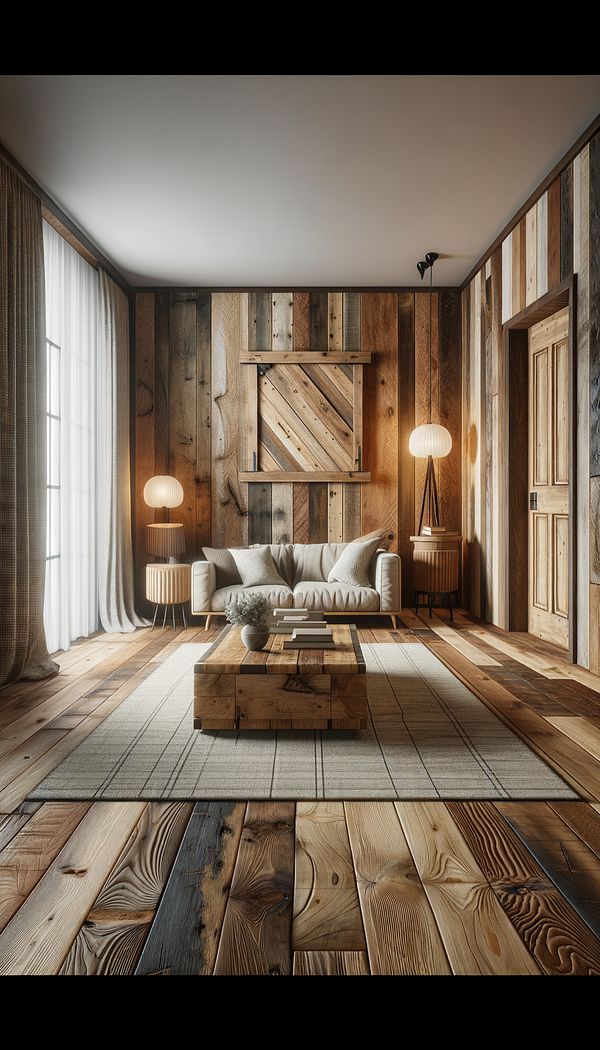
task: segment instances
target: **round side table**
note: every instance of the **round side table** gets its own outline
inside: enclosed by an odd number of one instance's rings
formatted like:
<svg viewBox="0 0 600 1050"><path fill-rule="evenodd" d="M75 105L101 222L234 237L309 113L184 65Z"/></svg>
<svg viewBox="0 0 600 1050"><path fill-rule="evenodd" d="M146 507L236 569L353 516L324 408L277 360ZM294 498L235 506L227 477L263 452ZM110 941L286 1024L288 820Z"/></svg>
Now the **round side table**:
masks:
<svg viewBox="0 0 600 1050"><path fill-rule="evenodd" d="M146 598L155 604L155 609L152 627L154 628L156 622L159 606L164 605L163 626L165 626L169 605L172 609L172 620L174 630L176 625L175 610L175 605L181 605L183 624L187 627L185 605L191 598L191 570L189 564L166 563L151 563L146 566Z"/></svg>

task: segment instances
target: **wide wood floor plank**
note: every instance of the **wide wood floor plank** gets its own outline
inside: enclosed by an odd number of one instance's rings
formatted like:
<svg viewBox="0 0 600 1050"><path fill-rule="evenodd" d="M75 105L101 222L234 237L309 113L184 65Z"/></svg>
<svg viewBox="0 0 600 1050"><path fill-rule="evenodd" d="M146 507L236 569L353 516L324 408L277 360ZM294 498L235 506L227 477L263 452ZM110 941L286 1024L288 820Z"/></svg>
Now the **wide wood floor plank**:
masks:
<svg viewBox="0 0 600 1050"><path fill-rule="evenodd" d="M298 951L364 951L366 946L344 813L343 802L298 802L296 810L296 831L294 909L292 932L292 947Z"/></svg>
<svg viewBox="0 0 600 1050"><path fill-rule="evenodd" d="M600 730L584 718L580 716L559 715L557 716L545 716L547 721L585 750L596 762L600 762Z"/></svg>
<svg viewBox="0 0 600 1050"><path fill-rule="evenodd" d="M596 855L600 860L600 819L596 808L585 803L575 802L549 802L550 806L556 813L582 840Z"/></svg>
<svg viewBox="0 0 600 1050"><path fill-rule="evenodd" d="M65 845L0 936L0 975L47 975L57 973L116 859L140 818L147 803L125 803L100 802L93 804Z"/></svg>
<svg viewBox="0 0 600 1050"><path fill-rule="evenodd" d="M26 813L20 813L17 812L8 814L0 814L0 852L4 849L29 820L31 815Z"/></svg>
<svg viewBox="0 0 600 1050"><path fill-rule="evenodd" d="M135 971L137 975L210 975L213 971L226 904L241 834L246 803L220 802L202 802L195 805L184 835L164 893Z"/></svg>
<svg viewBox="0 0 600 1050"><path fill-rule="evenodd" d="M511 827L490 802L446 803L449 811L506 913L537 962L548 975L600 975L600 943L526 849ZM588 806L578 803L566 803L570 808L590 810ZM530 803L534 812L538 803Z"/></svg>
<svg viewBox="0 0 600 1050"><path fill-rule="evenodd" d="M461 975L538 975L541 971L510 922L445 805L440 802L417 802L413 803L395 803L396 808L419 874L434 914L454 973Z"/></svg>
<svg viewBox="0 0 600 1050"><path fill-rule="evenodd" d="M293 975L333 975L337 976L356 975L370 975L367 953L359 951L296 951L294 955L293 968Z"/></svg>
<svg viewBox="0 0 600 1050"><path fill-rule="evenodd" d="M600 867L597 856L582 840L558 815L557 811L545 803L539 803L535 808L525 803L494 803L545 872L598 938L600 935Z"/></svg>
<svg viewBox="0 0 600 1050"><path fill-rule="evenodd" d="M163 803L155 802L148 805L124 846L106 882L100 891L59 972L68 975L127 975L132 973L146 937L192 809L192 803L177 802Z"/></svg>
<svg viewBox="0 0 600 1050"><path fill-rule="evenodd" d="M371 972L375 975L422 975L427 974L446 975L450 973L449 964L431 908L417 874L413 860L392 802L345 802L345 811L361 906Z"/></svg>
<svg viewBox="0 0 600 1050"><path fill-rule="evenodd" d="M248 805L218 950L214 973L220 975L290 975L292 971L291 932L294 866L294 803L252 803Z"/></svg>

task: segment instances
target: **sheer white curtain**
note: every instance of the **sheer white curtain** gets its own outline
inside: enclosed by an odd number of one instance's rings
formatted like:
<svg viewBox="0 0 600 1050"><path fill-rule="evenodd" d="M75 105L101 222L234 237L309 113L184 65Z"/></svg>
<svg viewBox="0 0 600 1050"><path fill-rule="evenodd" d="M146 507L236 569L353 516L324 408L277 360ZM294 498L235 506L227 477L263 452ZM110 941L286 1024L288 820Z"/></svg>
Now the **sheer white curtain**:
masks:
<svg viewBox="0 0 600 1050"><path fill-rule="evenodd" d="M48 380L48 541L44 621L49 652L68 648L74 639L90 634L98 628L97 543L97 366L100 307L98 274L54 229L44 222L44 235Z"/></svg>

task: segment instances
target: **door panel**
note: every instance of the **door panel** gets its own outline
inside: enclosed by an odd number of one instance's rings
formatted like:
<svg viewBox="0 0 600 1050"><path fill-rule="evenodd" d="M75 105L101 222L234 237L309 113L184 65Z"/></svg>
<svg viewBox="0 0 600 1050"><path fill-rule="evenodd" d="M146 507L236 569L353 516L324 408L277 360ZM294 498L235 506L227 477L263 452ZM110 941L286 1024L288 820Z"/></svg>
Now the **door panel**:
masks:
<svg viewBox="0 0 600 1050"><path fill-rule="evenodd" d="M564 309L532 328L529 333L529 486L533 498L529 516L529 632L567 649L569 633L569 395L568 309Z"/></svg>

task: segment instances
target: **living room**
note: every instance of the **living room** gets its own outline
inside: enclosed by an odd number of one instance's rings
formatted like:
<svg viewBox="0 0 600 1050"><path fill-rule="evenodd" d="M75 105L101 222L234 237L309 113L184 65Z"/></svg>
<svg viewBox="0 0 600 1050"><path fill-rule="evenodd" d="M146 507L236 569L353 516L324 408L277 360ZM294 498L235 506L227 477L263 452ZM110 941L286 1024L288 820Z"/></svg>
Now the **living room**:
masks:
<svg viewBox="0 0 600 1050"><path fill-rule="evenodd" d="M0 601L0 973L7 975L590 975L600 973L600 573L598 511L600 503L600 77L595 75L455 75L9 75L0 77L1 524Z"/></svg>

